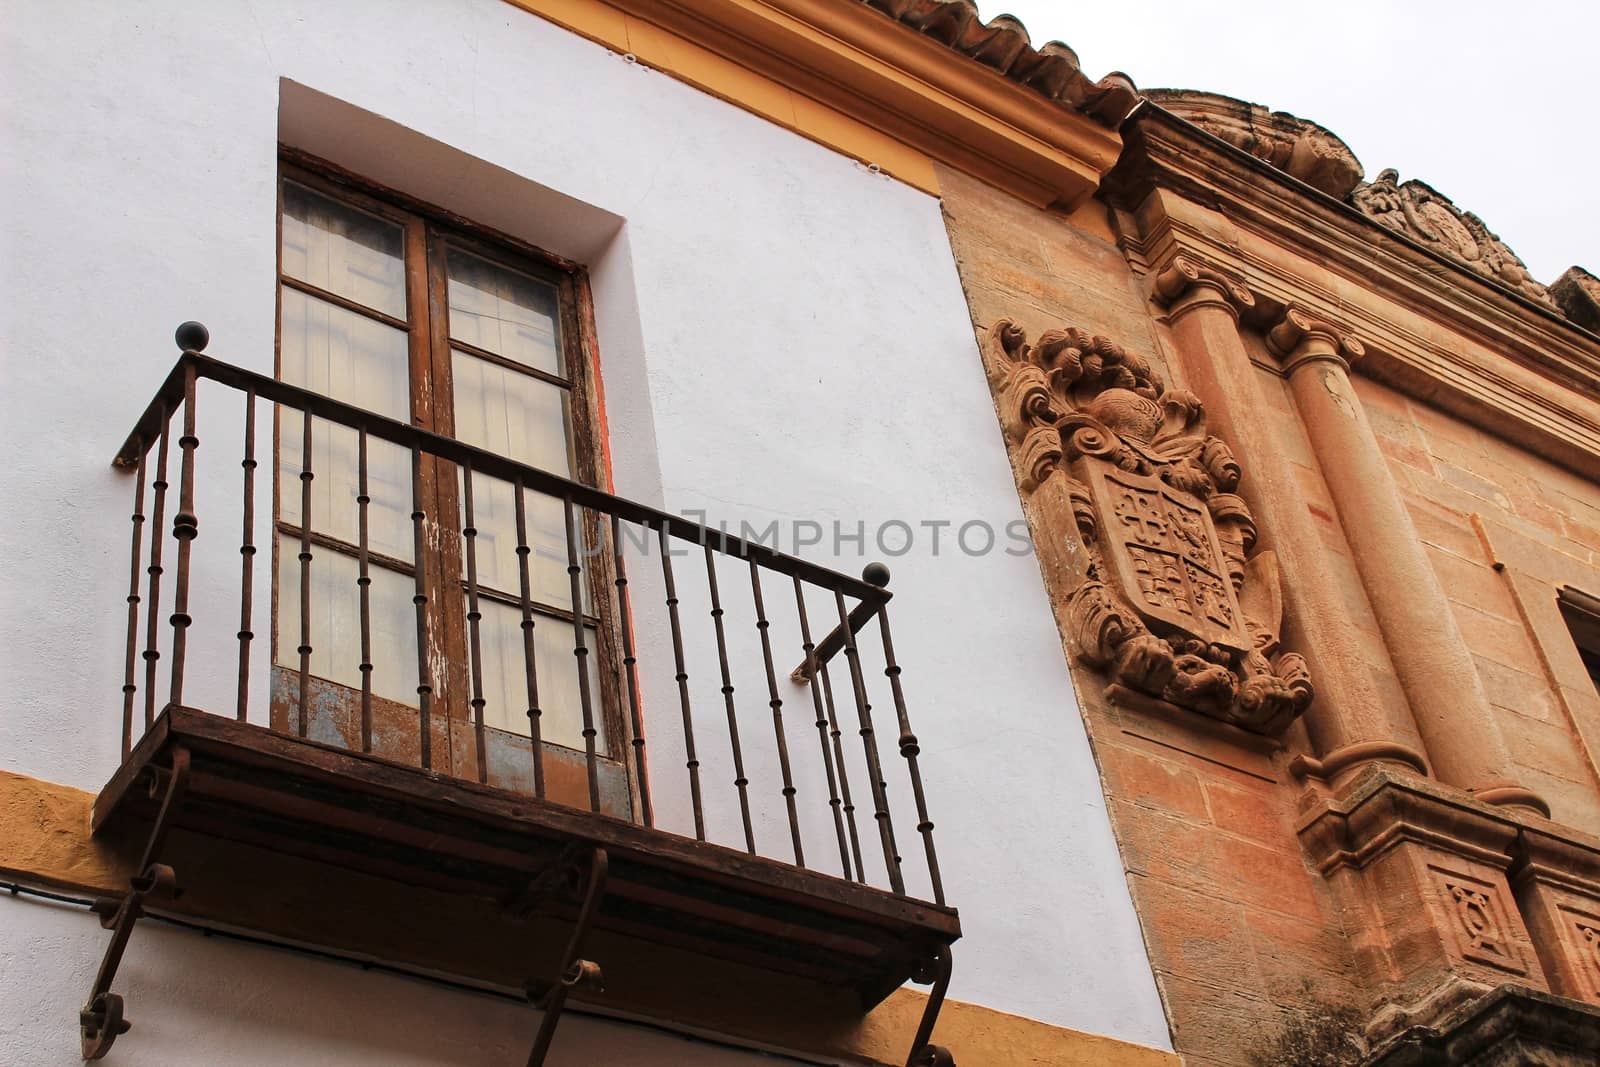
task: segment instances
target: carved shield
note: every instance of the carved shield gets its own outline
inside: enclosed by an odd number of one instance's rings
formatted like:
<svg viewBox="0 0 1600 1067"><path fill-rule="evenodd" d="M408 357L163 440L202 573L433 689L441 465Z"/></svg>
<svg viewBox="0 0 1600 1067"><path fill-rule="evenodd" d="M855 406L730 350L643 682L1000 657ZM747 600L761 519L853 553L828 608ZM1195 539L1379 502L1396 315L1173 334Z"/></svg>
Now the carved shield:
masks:
<svg viewBox="0 0 1600 1067"><path fill-rule="evenodd" d="M1202 500L1172 488L1157 477L1135 474L1092 460L1085 464L1106 554L1123 593L1154 632L1167 636L1174 632L1240 652L1252 646L1227 571L1211 515Z"/></svg>

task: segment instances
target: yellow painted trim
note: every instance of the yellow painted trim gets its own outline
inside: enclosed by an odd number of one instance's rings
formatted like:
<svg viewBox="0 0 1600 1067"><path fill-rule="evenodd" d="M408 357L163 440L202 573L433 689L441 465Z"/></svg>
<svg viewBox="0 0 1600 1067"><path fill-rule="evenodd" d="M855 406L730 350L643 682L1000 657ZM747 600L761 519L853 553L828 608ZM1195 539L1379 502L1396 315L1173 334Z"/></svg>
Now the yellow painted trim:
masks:
<svg viewBox="0 0 1600 1067"><path fill-rule="evenodd" d="M865 5L851 0L506 0L513 5L543 17L862 162L928 193L939 194L935 161L960 169L1036 206L1075 209L1092 194L1121 151L1121 136L941 44L914 32Z"/></svg>
<svg viewBox="0 0 1600 1067"><path fill-rule="evenodd" d="M822 1000L808 1001L802 988L785 997L782 1013L753 1010L719 984L710 961L694 975L684 973L681 960L662 965L670 979L650 983L658 999L648 1003L620 989L617 997L634 1001L619 1007L690 1028L724 1033L764 1045L825 1056L849 1057L887 1065L903 1064L927 996L910 988L897 991L866 1016L840 1023L838 1005ZM94 796L86 791L0 770L0 875L24 883L98 896L123 893L137 859L137 841L91 838L88 825ZM970 1003L949 1000L944 1007L933 1039L951 1049L958 1063L979 1067L1182 1067L1175 1054L1050 1025ZM318 946L352 950L354 937L337 916L320 928L315 899L326 887L327 868L313 868L286 857L274 858L272 873L311 897L296 902L277 892L265 893L280 904L274 914L243 915L237 892L226 892L229 879L262 875L261 868L237 866L245 850L224 842L206 841L201 864L182 867L181 876L210 875L212 885L198 884L183 900L186 912L199 919ZM454 935L430 947L426 925L412 928L421 954L396 961L450 973L449 949L460 947ZM380 940L389 960L402 949L391 929ZM383 911L382 892L367 892L373 911ZM443 915L447 928L449 913L428 905L426 913ZM511 946L525 968L527 961L518 946ZM421 914L407 902L402 914ZM382 882L395 894L405 888ZM442 897L443 907L457 903Z"/></svg>

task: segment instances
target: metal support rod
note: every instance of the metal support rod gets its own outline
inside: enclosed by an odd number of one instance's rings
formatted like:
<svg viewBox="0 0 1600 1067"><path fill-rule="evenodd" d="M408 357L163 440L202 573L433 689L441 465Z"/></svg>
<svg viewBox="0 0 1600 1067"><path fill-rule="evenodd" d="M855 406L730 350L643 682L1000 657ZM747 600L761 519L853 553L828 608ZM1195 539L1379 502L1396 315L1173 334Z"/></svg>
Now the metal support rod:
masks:
<svg viewBox="0 0 1600 1067"><path fill-rule="evenodd" d="M828 632L816 646L814 657L817 666L824 666L846 647L845 633L856 634L870 622L882 603L886 602L890 594L885 590L874 590L881 594L881 599L868 598L857 603L848 615L848 626L838 625ZM813 676L808 667L809 659L804 659L790 673L791 680L801 684L807 684Z"/></svg>
<svg viewBox="0 0 1600 1067"><path fill-rule="evenodd" d="M179 894L173 868L154 861L164 844L179 805L188 786L190 759L188 749L178 748L173 751L171 770L163 776L150 769L150 794L152 799L160 793L164 776L166 785L161 805L138 868L140 873L130 878L130 892L119 901L110 899L96 901L94 908L104 927L114 931L88 998L79 1015L82 1058L89 1061L105 1057L117 1037L131 1029L131 1022L124 1017L122 996L109 992L137 919L144 914L144 902L149 898L169 899Z"/></svg>
<svg viewBox="0 0 1600 1067"><path fill-rule="evenodd" d="M614 514L611 518L611 534L614 552L615 585L619 607L623 657L623 671L629 699L631 743L634 753L642 823L647 827L653 827L653 814L646 768L645 740L637 673L637 658L635 653L630 599L621 537L620 518Z"/></svg>
<svg viewBox="0 0 1600 1067"><path fill-rule="evenodd" d="M938 947L936 955L925 971L914 976L912 980L919 983L932 983L932 988L907 1061L907 1067L956 1067L952 1054L944 1047L931 1044L932 1034L946 996L952 973L953 961L949 945Z"/></svg>
<svg viewBox="0 0 1600 1067"><path fill-rule="evenodd" d="M608 856L605 849L597 848L592 852L584 899L575 926L563 957L559 980L541 996L530 991L537 1001L543 1015L528 1061L528 1067L543 1067L568 997L576 989L582 988L600 991L604 989L604 976L598 964L579 957L583 944L591 928L599 901L605 890L608 873Z"/></svg>

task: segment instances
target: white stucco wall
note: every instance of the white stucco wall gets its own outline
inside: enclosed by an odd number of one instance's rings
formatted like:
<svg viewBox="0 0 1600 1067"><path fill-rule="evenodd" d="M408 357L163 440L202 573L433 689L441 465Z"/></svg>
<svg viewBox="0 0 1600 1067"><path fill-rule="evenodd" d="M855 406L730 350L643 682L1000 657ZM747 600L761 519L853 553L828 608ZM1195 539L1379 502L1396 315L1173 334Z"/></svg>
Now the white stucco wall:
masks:
<svg viewBox="0 0 1600 1067"><path fill-rule="evenodd" d="M138 927L116 984L136 1028L117 1043L105 1062L122 1067L229 1064L238 1067L474 1067L524 1063L541 1017L532 1007L507 998L462 991L427 980L361 969L354 963L321 960L271 946L248 944L146 920ZM81 1062L74 1016L104 952L106 935L92 915L78 908L27 898L0 898L0 1061L11 1067L54 1067ZM564 1014L547 1060L548 1067L595 1067L602 1064L665 1067L774 1067L823 1062L749 1051L717 1042L579 1013Z"/></svg>
<svg viewBox="0 0 1600 1067"><path fill-rule="evenodd" d="M894 566L894 637L922 755L947 891L964 921L952 997L1161 1048L1169 1041L1053 622L1032 557L959 550L954 526L977 519L1002 532L1021 516L936 200L498 1L99 4L38 1L19 4L0 28L6 157L0 177L0 443L8 460L0 469L0 685L0 768L96 790L116 766L130 484L106 463L174 357L170 331L186 317L207 322L218 359L272 372L275 185L278 137L591 265L617 492L674 510L703 509L715 521L858 523L953 521L935 555L926 528ZM746 608L730 625L753 781L775 783L756 635ZM236 456L200 499L201 545L218 551L214 571L198 571L196 604L233 603L236 521L227 516ZM33 939L68 936L61 917L10 907L1 925L47 983L87 981L89 954L29 950ZM922 866L885 688L873 694L907 870ZM683 826L686 793L672 729L651 730L653 785L665 825ZM677 717L662 629L641 632L647 713L667 727ZM191 704L229 692L231 619L209 627L197 606L196 641L221 635L189 686ZM730 772L718 750L702 753L715 840L737 844ZM307 968L305 989L372 1020L371 988ZM810 695L782 681L798 773L806 771ZM775 786L757 800L758 834L782 857L782 812ZM807 815L807 859L827 871L832 830L823 806ZM704 639L694 648L698 714L721 717ZM243 959L228 981L268 1000L281 975ZM166 933L160 950L204 968L231 948L193 945ZM831 538L803 554L853 572L879 552L847 546L835 561ZM208 416L201 451L238 438L229 416ZM782 672L798 658L798 637L778 621ZM28 1026L69 1026L62 1012ZM786 588L767 593L790 613Z"/></svg>

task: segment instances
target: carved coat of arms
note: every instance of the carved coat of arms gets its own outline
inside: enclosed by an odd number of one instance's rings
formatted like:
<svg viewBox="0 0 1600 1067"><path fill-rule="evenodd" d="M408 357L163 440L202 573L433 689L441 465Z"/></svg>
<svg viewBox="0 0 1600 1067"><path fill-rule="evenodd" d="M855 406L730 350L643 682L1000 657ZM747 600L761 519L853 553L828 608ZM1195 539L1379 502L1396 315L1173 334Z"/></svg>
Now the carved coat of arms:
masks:
<svg viewBox="0 0 1600 1067"><path fill-rule="evenodd" d="M1254 552L1257 529L1237 489L1242 473L1226 444L1208 433L1200 400L1183 390L1168 390L1144 357L1077 329L1047 331L1032 346L1014 324L1003 320L990 331L984 348L986 365L1024 492L1035 505L1036 521L1049 525L1041 510L1069 514L1077 537L1069 555L1067 625L1079 656L1127 688L1255 732L1277 734L1306 709L1314 693L1302 656L1278 648L1282 611L1276 560L1271 552Z"/></svg>

